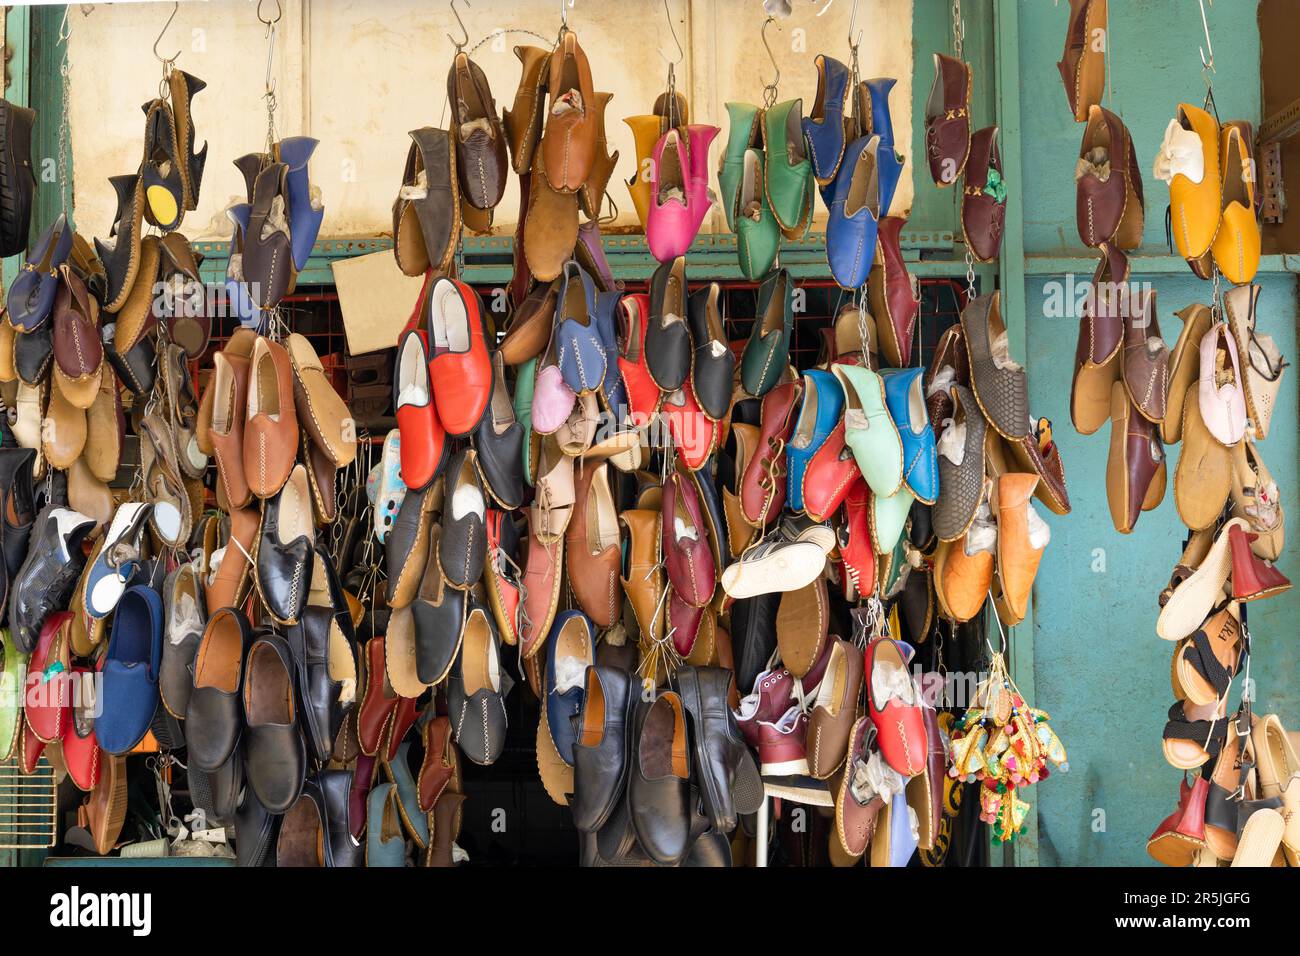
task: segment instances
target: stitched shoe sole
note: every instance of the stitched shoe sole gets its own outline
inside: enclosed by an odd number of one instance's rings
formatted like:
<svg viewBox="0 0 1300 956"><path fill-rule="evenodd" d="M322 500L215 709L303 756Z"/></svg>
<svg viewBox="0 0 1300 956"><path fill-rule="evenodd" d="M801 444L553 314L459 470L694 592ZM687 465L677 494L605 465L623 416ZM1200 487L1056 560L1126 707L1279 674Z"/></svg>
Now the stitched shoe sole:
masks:
<svg viewBox="0 0 1300 956"><path fill-rule="evenodd" d="M813 582L825 569L826 553L819 545L809 542L796 542L762 558L738 561L729 566L722 575L722 586L729 596L738 599L752 597L760 594L801 590Z"/></svg>

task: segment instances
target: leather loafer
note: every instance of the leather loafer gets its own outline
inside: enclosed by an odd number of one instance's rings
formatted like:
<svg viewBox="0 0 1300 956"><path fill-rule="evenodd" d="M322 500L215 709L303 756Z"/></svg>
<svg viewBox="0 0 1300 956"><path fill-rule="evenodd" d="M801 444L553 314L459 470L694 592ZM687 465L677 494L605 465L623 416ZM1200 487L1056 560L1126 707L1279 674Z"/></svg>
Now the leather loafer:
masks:
<svg viewBox="0 0 1300 956"><path fill-rule="evenodd" d="M347 769L319 770L304 782L302 793L292 807L283 816L275 842L277 867L358 867L364 863L365 847L349 831L349 793L352 775Z"/></svg>
<svg viewBox="0 0 1300 956"><path fill-rule="evenodd" d="M717 283L710 284L690 295L688 304L690 330L694 346L691 376L692 389L702 410L711 421L720 421L726 417L731 404L735 358L730 348L719 309L721 290Z"/></svg>
<svg viewBox="0 0 1300 956"><path fill-rule="evenodd" d="M921 382L924 371L921 367L903 370L888 370L883 374L886 402L902 443L904 464L903 475L904 484L918 500L926 504L932 504L938 499L940 491L935 447L935 438L926 408Z"/></svg>
<svg viewBox="0 0 1300 956"><path fill-rule="evenodd" d="M430 361L429 377L439 418L450 437L463 437L473 432L485 413L491 393L493 377L484 332L481 304L477 294L472 288L456 280L440 277L429 289L427 319Z"/></svg>
<svg viewBox="0 0 1300 956"><path fill-rule="evenodd" d="M934 53L935 75L924 110L924 123L926 152L930 173L935 184L941 188L953 185L964 172L971 148L970 104L972 85L971 67L959 58L940 53Z"/></svg>
<svg viewBox="0 0 1300 956"><path fill-rule="evenodd" d="M306 768L306 754L302 736L297 724L298 711L292 654L287 643L275 634L262 634L249 647L242 697L245 720L244 751L247 781L261 803L271 812L282 813L288 810L298 798L303 786Z"/></svg>
<svg viewBox="0 0 1300 956"><path fill-rule="evenodd" d="M695 483L675 470L669 477L663 492L663 551L668 578L675 592L690 607L703 607L713 599L717 580L717 570Z"/></svg>
<svg viewBox="0 0 1300 956"><path fill-rule="evenodd" d="M280 624L288 625L296 623L306 600L310 584L315 528L312 513L311 496L305 469L298 463L276 495L265 502L255 558L255 574L258 590L269 613Z"/></svg>
<svg viewBox="0 0 1300 956"><path fill-rule="evenodd" d="M470 608L465 622L461 653L452 669L447 689L448 713L455 731L455 740L461 751L472 762L484 766L493 764L504 749L507 729L507 713L504 702L513 687L513 679L502 667L500 656L500 641L490 615L482 606L475 604Z"/></svg>
<svg viewBox="0 0 1300 956"><path fill-rule="evenodd" d="M630 734L633 709L638 698L632 674L614 668L597 665L587 668L578 736L574 746L574 792L571 802L574 824L581 832L594 833L604 825L625 793L630 762Z"/></svg>
<svg viewBox="0 0 1300 956"><path fill-rule="evenodd" d="M677 865L689 849L690 815L690 757L685 711L679 694L669 691L658 695L652 702L640 702L637 709L635 729L635 745L628 787L628 800L633 829L642 848L657 864L668 866Z"/></svg>
<svg viewBox="0 0 1300 956"><path fill-rule="evenodd" d="M762 397L777 384L785 373L789 360L789 343L793 325L793 281L788 271L782 269L766 280L760 288L755 322L741 359L741 383L746 393L756 397Z"/></svg>
<svg viewBox="0 0 1300 956"><path fill-rule="evenodd" d="M688 323L688 291L685 271L686 259L682 256L659 265L652 277L649 295L649 313L645 336L646 363L651 377L662 392L671 393L682 387L691 371L691 338Z"/></svg>
<svg viewBox="0 0 1300 956"><path fill-rule="evenodd" d="M547 645L544 700L547 713L546 723L557 752L566 765L573 766L576 731L574 719L582 710L585 672L594 662L596 631L588 618L579 611L569 610L557 614Z"/></svg>
<svg viewBox="0 0 1300 956"><path fill-rule="evenodd" d="M526 430L516 417L504 377L504 360L499 352L493 354L493 388L488 410L474 436L474 447L477 454L477 464L486 489L501 508L511 510L519 508L524 501L524 482L520 464L526 440Z"/></svg>
<svg viewBox="0 0 1300 956"><path fill-rule="evenodd" d="M164 585L165 637L162 646L161 670L159 677L160 698L166 711L178 719L184 719L193 687L193 670L198 649L204 633L207 610L200 572L193 563L182 563L168 577Z"/></svg>
<svg viewBox="0 0 1300 956"><path fill-rule="evenodd" d="M608 464L588 461L579 466L575 488L575 500L583 503L575 506L574 514L566 530L566 562L569 584L579 605L599 628L613 627L621 617L623 590L618 583L621 560L617 506L610 487Z"/></svg>
<svg viewBox="0 0 1300 956"><path fill-rule="evenodd" d="M573 259L564 265L559 281L555 327L558 366L565 384L578 396L598 390L602 385L606 372L606 353L596 323L597 290L589 274Z"/></svg>
<svg viewBox="0 0 1300 956"><path fill-rule="evenodd" d="M415 625L416 657L417 674L421 683L432 685L444 679L452 666L461 645L466 604L466 592L451 586L443 576L439 556L442 546L443 529L435 524L430 531L429 554L416 599L411 606Z"/></svg>
<svg viewBox="0 0 1300 956"><path fill-rule="evenodd" d="M10 286L7 302L7 308L13 328L19 332L30 332L41 326L49 316L55 302L60 266L64 264L72 250L73 236L65 214L60 214L30 250L26 261Z"/></svg>
<svg viewBox="0 0 1300 956"><path fill-rule="evenodd" d="M248 485L254 495L264 499L274 496L288 478L294 466L298 444L298 424L293 393L291 364L285 348L266 337L259 337L254 345L250 362L246 415L243 432L243 466Z"/></svg>
<svg viewBox="0 0 1300 956"><path fill-rule="evenodd" d="M728 833L735 829L740 815L757 812L764 798L763 787L757 766L746 745L728 701L734 678L731 670L721 667L683 667L677 671L676 678L682 703L688 715L695 760L695 769L704 808L710 824L717 832Z"/></svg>
<svg viewBox="0 0 1300 956"><path fill-rule="evenodd" d="M36 517L26 557L18 573L10 582L9 607L9 625L16 644L24 653L30 653L35 646L45 619L52 613L66 609L86 561L81 544L95 527L95 520L65 507L46 506Z"/></svg>
<svg viewBox="0 0 1300 956"><path fill-rule="evenodd" d="M218 770L231 759L242 734L243 716L240 698L243 687L244 659L252 637L251 629L242 613L232 607L216 609L208 621L195 658L193 687L185 714L185 734L189 758L199 769L210 772Z"/></svg>
<svg viewBox="0 0 1300 956"><path fill-rule="evenodd" d="M841 419L844 406L844 392L831 374L823 370L811 370L803 373L803 401L786 449L787 499L790 509L797 512L804 510L803 494L805 471L809 461L827 439Z"/></svg>
<svg viewBox="0 0 1300 956"><path fill-rule="evenodd" d="M813 174L818 184L825 185L833 181L845 149L844 103L850 77L848 68L837 60L818 53L814 61L818 78L816 97L810 113L802 119L802 129L809 148Z"/></svg>
<svg viewBox="0 0 1300 956"><path fill-rule="evenodd" d="M451 461L448 468L442 520L442 532L439 553L443 574L450 586L467 590L482 577L486 548L486 504L476 468L477 454L471 449L462 449Z"/></svg>
<svg viewBox="0 0 1300 956"><path fill-rule="evenodd" d="M321 764L328 762L335 741L346 717L354 707L357 688L357 665L353 646L344 634L340 622L340 614L330 607L310 605L304 608L298 623L290 628L288 638L302 710L302 725L310 758Z"/></svg>

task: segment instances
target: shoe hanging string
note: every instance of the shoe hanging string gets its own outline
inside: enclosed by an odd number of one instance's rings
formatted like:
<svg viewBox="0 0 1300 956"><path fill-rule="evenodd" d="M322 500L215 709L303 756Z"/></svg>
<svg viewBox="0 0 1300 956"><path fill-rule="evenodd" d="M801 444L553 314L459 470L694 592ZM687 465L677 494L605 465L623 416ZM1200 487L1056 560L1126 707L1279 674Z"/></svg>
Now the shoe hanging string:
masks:
<svg viewBox="0 0 1300 956"><path fill-rule="evenodd" d="M955 59L963 60L963 44L965 29L961 5L961 0L953 0L952 7L952 28L953 48Z"/></svg>
<svg viewBox="0 0 1300 956"><path fill-rule="evenodd" d="M69 57L70 39L72 28L69 18L69 6L66 5L57 40L63 47L63 58L60 66L61 86L61 121L59 126L57 166L62 212L71 219L70 197L68 175L70 144L69 140L70 118L70 72Z"/></svg>
<svg viewBox="0 0 1300 956"><path fill-rule="evenodd" d="M675 79L675 67L684 61L685 53L677 36L667 0L663 0L664 11L670 33L677 50L677 59L670 59L664 55L661 44L658 51L667 64L666 93L668 98L667 109L667 116L671 129L683 125L677 101Z"/></svg>

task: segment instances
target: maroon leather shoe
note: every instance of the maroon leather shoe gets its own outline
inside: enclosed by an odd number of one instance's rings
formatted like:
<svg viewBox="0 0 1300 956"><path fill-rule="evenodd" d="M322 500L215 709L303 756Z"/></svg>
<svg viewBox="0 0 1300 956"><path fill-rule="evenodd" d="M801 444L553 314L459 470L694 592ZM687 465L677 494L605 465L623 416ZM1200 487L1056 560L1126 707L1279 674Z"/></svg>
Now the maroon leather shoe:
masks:
<svg viewBox="0 0 1300 956"><path fill-rule="evenodd" d="M1071 421L1081 434L1093 434L1110 418L1111 385L1120 375L1120 353L1123 341L1126 296L1121 294L1129 277L1129 262L1123 252L1108 243L1101 243L1101 257L1092 282L1092 290L1085 301L1080 321L1071 391Z"/></svg>
<svg viewBox="0 0 1300 956"><path fill-rule="evenodd" d="M786 500L785 448L794 427L795 411L801 398L802 386L796 382L784 382L771 389L762 399L759 442L742 479L741 500L746 519L758 527L769 525L779 517Z"/></svg>
<svg viewBox="0 0 1300 956"><path fill-rule="evenodd" d="M935 75L925 107L924 122L927 160L933 181L941 188L953 185L964 171L971 148L970 107L972 80L970 67L962 60L940 53L934 53Z"/></svg>
<svg viewBox="0 0 1300 956"><path fill-rule="evenodd" d="M663 550L668 577L674 591L683 603L692 607L702 607L712 599L717 584L717 571L695 484L674 470L663 489L662 522Z"/></svg>
<svg viewBox="0 0 1300 956"><path fill-rule="evenodd" d="M1132 249L1140 245L1144 225L1143 186L1132 139L1122 120L1109 110L1094 104L1088 108L1087 124L1081 144L1076 175L1076 216L1078 233L1085 245L1097 247L1103 242L1111 242L1123 249Z"/></svg>
<svg viewBox="0 0 1300 956"><path fill-rule="evenodd" d="M903 368L911 365L914 334L920 299L916 285L906 266L901 247L901 231L906 222L905 217L885 216L879 220L877 236L877 258L868 276L868 300L879 334L879 347L886 360L896 367Z"/></svg>
<svg viewBox="0 0 1300 956"><path fill-rule="evenodd" d="M839 553L843 568L843 583L846 599L855 601L858 597L871 595L875 591L877 562L870 534L871 492L864 479L860 475L850 483L844 501L844 519L837 531Z"/></svg>
<svg viewBox="0 0 1300 956"><path fill-rule="evenodd" d="M1271 563L1257 556L1249 545L1258 538L1258 534L1245 532L1242 525L1234 524L1229 528L1232 563L1232 586L1234 600L1252 601L1282 593L1291 587L1291 582Z"/></svg>
<svg viewBox="0 0 1300 956"><path fill-rule="evenodd" d="M687 603L675 589L670 589L666 609L666 620L668 631L671 634L675 650L681 657L686 658L693 650L706 614L711 613L706 606L694 606Z"/></svg>
<svg viewBox="0 0 1300 956"><path fill-rule="evenodd" d="M971 151L965 174L960 218L967 248L977 261L983 263L990 262L997 257L1002 243L1007 199L1000 152L997 144L998 126L990 126L979 130L972 137Z"/></svg>
<svg viewBox="0 0 1300 956"><path fill-rule="evenodd" d="M957 323L945 330L935 348L935 353L923 379L927 408L932 427L937 437L941 433L944 421L953 416L955 409L951 388L952 384L970 388L970 376L969 359L962 327ZM950 386L945 388L933 388L937 377L946 370Z"/></svg>

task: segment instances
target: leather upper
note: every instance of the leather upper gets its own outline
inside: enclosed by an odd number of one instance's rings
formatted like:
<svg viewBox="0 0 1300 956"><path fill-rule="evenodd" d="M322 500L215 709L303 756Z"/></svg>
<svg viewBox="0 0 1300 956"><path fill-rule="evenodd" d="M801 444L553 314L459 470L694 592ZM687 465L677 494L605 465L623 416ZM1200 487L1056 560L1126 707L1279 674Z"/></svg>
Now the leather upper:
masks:
<svg viewBox="0 0 1300 956"><path fill-rule="evenodd" d="M717 581L717 572L695 484L677 471L668 477L663 493L663 551L668 578L678 596L687 604L694 607L702 607L712 599Z"/></svg>
<svg viewBox="0 0 1300 956"><path fill-rule="evenodd" d="M978 130L972 137L970 157L965 172L961 210L961 223L967 247L978 262L989 262L996 258L1001 248L1006 210L1006 190L997 138L999 130L996 125Z"/></svg>
<svg viewBox="0 0 1300 956"><path fill-rule="evenodd" d="M466 53L458 52L448 73L448 102L452 110L457 152L457 171L461 195L476 209L491 209L500 201L505 185L507 169L507 149L500 118L484 72Z"/></svg>
<svg viewBox="0 0 1300 956"><path fill-rule="evenodd" d="M461 437L473 432L486 411L492 388L493 376L487 347L479 297L473 289L462 282L444 277L436 280L430 288L427 303L428 340L430 356L429 377L440 420L451 437Z"/></svg>
<svg viewBox="0 0 1300 956"><path fill-rule="evenodd" d="M163 602L156 590L143 586L133 586L124 593L115 611L111 635L103 667L102 712L95 721L95 731L100 746L110 754L125 754L138 744L149 730L158 704L158 685L162 648Z"/></svg>
<svg viewBox="0 0 1300 956"><path fill-rule="evenodd" d="M921 367L902 370L888 370L882 376L888 409L898 431L903 451L903 480L915 497L926 504L932 504L938 499L940 490L936 454L935 438L925 405L921 382L924 371Z"/></svg>
<svg viewBox="0 0 1300 956"><path fill-rule="evenodd" d="M814 177L821 186L834 180L845 146L845 135L843 118L845 98L850 76L848 68L842 62L819 53L814 59L818 80L815 100L809 114L802 119L802 128L808 147Z"/></svg>
<svg viewBox="0 0 1300 956"><path fill-rule="evenodd" d="M793 281L788 271L782 269L765 280L759 291L756 315L753 330L744 350L741 361L741 382L744 389L750 395L761 397L773 388L785 373L789 358L789 342L793 324Z"/></svg>
<svg viewBox="0 0 1300 956"><path fill-rule="evenodd" d="M784 474L786 445L794 426L794 410L803 390L801 384L787 381L770 390L763 398L758 446L746 469L741 482L741 500L745 515L755 526L771 524L779 515L785 503L787 487Z"/></svg>
<svg viewBox="0 0 1300 956"><path fill-rule="evenodd" d="M901 231L907 220L902 216L880 216L876 229L875 263L868 277L868 302L880 333L880 350L892 365L902 368L912 364L912 346L920 303L918 290L904 260L901 247Z"/></svg>
<svg viewBox="0 0 1300 956"><path fill-rule="evenodd" d="M292 386L292 370L287 352L281 345L265 337L259 337L254 345L250 362L245 422L243 432L243 463L248 486L253 494L261 498L269 498L277 493L293 468L298 446L298 424Z"/></svg>
<svg viewBox="0 0 1300 956"><path fill-rule="evenodd" d="M964 170L971 149L970 103L972 81L970 67L960 59L941 53L934 53L935 75L925 107L925 132L926 154L932 179L940 187L952 185Z"/></svg>
<svg viewBox="0 0 1300 956"><path fill-rule="evenodd" d="M787 498L790 508L795 511L804 511L803 491L805 470L809 461L827 439L840 420L844 406L844 394L837 381L829 372L814 369L803 373L803 402L786 448L788 489Z"/></svg>

